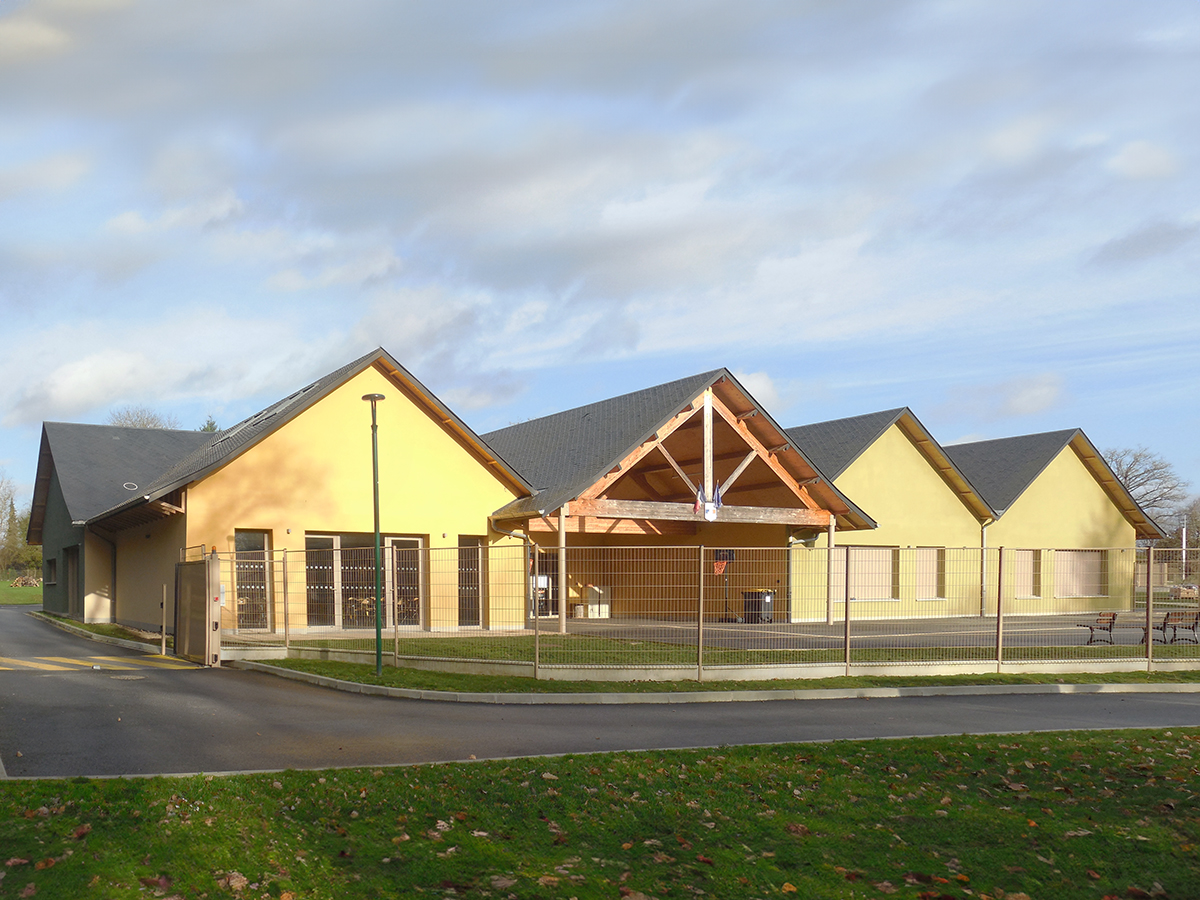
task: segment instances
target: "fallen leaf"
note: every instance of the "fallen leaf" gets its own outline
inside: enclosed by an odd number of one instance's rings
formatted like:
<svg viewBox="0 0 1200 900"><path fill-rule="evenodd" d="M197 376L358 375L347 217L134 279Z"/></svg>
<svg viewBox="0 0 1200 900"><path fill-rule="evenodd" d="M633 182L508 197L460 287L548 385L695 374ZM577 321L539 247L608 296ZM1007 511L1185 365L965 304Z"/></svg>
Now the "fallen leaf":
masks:
<svg viewBox="0 0 1200 900"><path fill-rule="evenodd" d="M1088 877L1094 880L1098 880L1101 878L1100 874L1091 869L1087 869L1086 873Z"/></svg>
<svg viewBox="0 0 1200 900"><path fill-rule="evenodd" d="M5 865L9 867L20 865L28 864L30 860L21 858L14 857L7 860Z"/></svg>
<svg viewBox="0 0 1200 900"><path fill-rule="evenodd" d="M516 879L500 875L493 875L490 880L491 886L497 890L504 890L513 886L517 883Z"/></svg>
<svg viewBox="0 0 1200 900"><path fill-rule="evenodd" d="M668 855L661 851L655 851L652 857L653 861L657 863L671 863L675 862L675 858Z"/></svg>
<svg viewBox="0 0 1200 900"><path fill-rule="evenodd" d="M35 869L40 870L51 868L56 864L56 860L53 858L46 858L35 863Z"/></svg>
<svg viewBox="0 0 1200 900"><path fill-rule="evenodd" d="M92 826L89 824L82 824L74 830L73 835L76 840L80 840L92 830Z"/></svg>
<svg viewBox="0 0 1200 900"><path fill-rule="evenodd" d="M544 886L557 886L559 882L559 878L555 876L545 875L538 878L538 883Z"/></svg>
<svg viewBox="0 0 1200 900"><path fill-rule="evenodd" d="M874 884L874 887L881 892L885 894L892 894L897 892L899 889L888 881L883 881Z"/></svg>
<svg viewBox="0 0 1200 900"><path fill-rule="evenodd" d="M152 877L143 877L138 880L145 887L166 889L171 885L172 881L167 875L160 875Z"/></svg>
<svg viewBox="0 0 1200 900"><path fill-rule="evenodd" d="M630 850L634 845L630 842L626 842L621 845L622 850Z"/></svg>
<svg viewBox="0 0 1200 900"><path fill-rule="evenodd" d="M549 772L544 772L541 777L545 780L551 780L549 781L559 780L557 776Z"/></svg>
<svg viewBox="0 0 1200 900"><path fill-rule="evenodd" d="M36 885L33 883L28 883L22 890L18 896L22 898L26 898L34 896L37 891Z"/></svg>
<svg viewBox="0 0 1200 900"><path fill-rule="evenodd" d="M1070 838L1091 835L1091 831L1084 829L1079 829L1066 832L1063 837Z"/></svg>
<svg viewBox="0 0 1200 900"><path fill-rule="evenodd" d="M794 893L798 891L798 890L795 886L788 882L785 882L782 886L781 891L784 893Z"/></svg>
<svg viewBox="0 0 1200 900"><path fill-rule="evenodd" d="M799 837L806 837L811 835L810 829L805 825L798 823L786 823L785 828L789 833Z"/></svg>
<svg viewBox="0 0 1200 900"><path fill-rule="evenodd" d="M696 859L700 862L712 866L716 865L713 860L701 854L697 854Z"/></svg>

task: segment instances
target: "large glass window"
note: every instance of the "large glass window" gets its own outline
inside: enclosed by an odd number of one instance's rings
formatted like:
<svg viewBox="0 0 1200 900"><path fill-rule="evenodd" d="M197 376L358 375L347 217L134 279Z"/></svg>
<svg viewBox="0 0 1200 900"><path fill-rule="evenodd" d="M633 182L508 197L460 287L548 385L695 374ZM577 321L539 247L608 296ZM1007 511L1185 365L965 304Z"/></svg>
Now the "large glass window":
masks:
<svg viewBox="0 0 1200 900"><path fill-rule="evenodd" d="M375 564L374 533L306 534L306 589L309 626L321 626L345 629L373 629L375 625ZM385 608L384 627L422 624L422 601L424 578L423 539L419 537L380 536L383 546L383 582L381 586Z"/></svg>

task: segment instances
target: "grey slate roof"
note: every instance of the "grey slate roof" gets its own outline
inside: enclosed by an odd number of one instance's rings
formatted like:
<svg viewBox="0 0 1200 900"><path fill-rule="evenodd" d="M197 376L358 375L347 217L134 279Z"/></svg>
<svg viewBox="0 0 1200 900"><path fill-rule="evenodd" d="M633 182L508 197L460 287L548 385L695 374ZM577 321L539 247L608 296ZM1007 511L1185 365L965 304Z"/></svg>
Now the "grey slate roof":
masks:
<svg viewBox="0 0 1200 900"><path fill-rule="evenodd" d="M944 451L967 477L999 515L1006 511L1063 449L1080 433L1078 428L946 446Z"/></svg>
<svg viewBox="0 0 1200 900"><path fill-rule="evenodd" d="M515 501L504 508L506 518L554 510L589 487L702 391L723 376L731 377L725 369L719 369L579 407L487 433L482 437L496 452L519 471L536 492L533 496Z"/></svg>
<svg viewBox="0 0 1200 900"><path fill-rule="evenodd" d="M805 454L829 478L835 480L892 425L909 410L904 407L890 410L789 428L785 432Z"/></svg>
<svg viewBox="0 0 1200 900"><path fill-rule="evenodd" d="M43 428L70 517L75 522L84 522L111 508L148 493L149 486L174 464L206 442L212 435L202 432L46 422Z"/></svg>

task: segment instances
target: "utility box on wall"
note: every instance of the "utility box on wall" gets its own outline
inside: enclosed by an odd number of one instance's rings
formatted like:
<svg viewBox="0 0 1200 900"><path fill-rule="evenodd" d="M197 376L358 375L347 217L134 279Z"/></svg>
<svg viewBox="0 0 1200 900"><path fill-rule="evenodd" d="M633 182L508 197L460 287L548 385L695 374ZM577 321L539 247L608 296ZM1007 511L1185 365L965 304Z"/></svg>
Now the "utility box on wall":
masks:
<svg viewBox="0 0 1200 900"><path fill-rule="evenodd" d="M588 584L585 588L586 618L611 618L611 588L604 587Z"/></svg>

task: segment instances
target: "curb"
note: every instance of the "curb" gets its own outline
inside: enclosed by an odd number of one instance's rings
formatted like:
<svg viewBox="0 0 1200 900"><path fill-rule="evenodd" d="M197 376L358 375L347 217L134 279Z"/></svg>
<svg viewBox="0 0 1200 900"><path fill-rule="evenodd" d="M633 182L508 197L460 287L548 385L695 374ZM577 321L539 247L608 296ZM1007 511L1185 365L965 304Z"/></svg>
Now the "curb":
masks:
<svg viewBox="0 0 1200 900"><path fill-rule="evenodd" d="M66 632L97 642L120 647L126 649L148 652L154 655L159 655L162 645L147 643L97 634L55 617L41 613L30 611L25 614Z"/></svg>
<svg viewBox="0 0 1200 900"><path fill-rule="evenodd" d="M1150 684L1023 684L1001 685L951 685L920 687L769 690L747 691L635 693L561 693L557 694L448 692L399 688L350 682L244 660L231 660L222 664L234 668L260 672L291 680L356 694L414 700L503 705L531 705L668 704L797 700L827 700L914 697L1037 694L1152 693L1200 693L1200 683L1154 685Z"/></svg>

